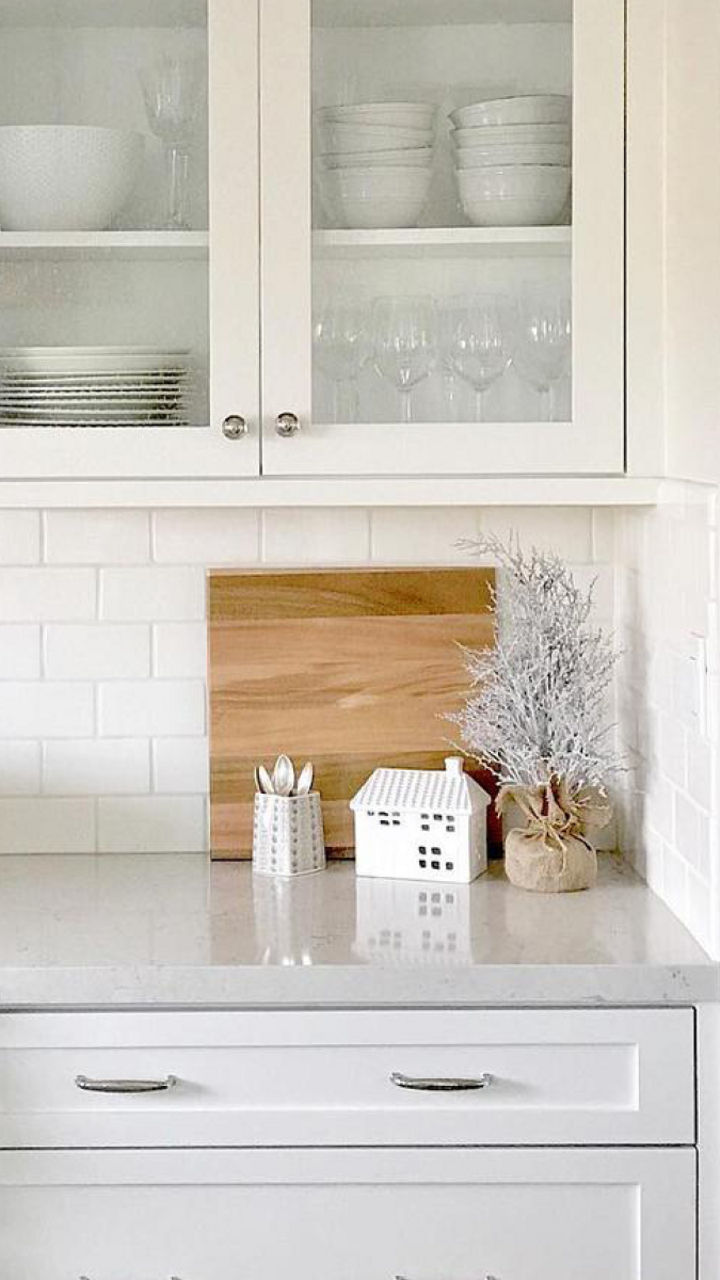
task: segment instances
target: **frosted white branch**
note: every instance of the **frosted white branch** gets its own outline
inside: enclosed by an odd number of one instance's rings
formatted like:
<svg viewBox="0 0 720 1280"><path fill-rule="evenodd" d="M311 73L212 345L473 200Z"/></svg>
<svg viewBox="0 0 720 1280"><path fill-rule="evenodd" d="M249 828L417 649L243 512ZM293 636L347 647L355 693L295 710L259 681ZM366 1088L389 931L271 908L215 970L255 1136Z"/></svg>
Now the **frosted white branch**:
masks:
<svg viewBox="0 0 720 1280"><path fill-rule="evenodd" d="M612 637L591 623L594 582L586 592L576 586L572 574L557 556L533 549L526 554L515 537L506 544L493 535L460 544L473 554L494 560L498 567L498 587L494 594L497 624L496 645L492 648L463 651L472 686L464 707L452 720L459 726L466 751L492 769L502 784L536 788L564 780L571 796L588 787L602 789L609 775L625 766L612 747L612 726L604 722L607 697L617 659Z"/></svg>

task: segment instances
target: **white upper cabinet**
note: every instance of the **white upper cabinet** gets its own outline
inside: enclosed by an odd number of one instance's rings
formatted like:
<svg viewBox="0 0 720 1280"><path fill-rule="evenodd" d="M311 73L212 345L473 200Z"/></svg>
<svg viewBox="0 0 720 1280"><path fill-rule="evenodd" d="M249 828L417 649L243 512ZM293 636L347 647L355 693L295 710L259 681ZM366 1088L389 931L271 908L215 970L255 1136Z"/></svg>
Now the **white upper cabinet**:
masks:
<svg viewBox="0 0 720 1280"><path fill-rule="evenodd" d="M624 0L262 0L260 25L261 145L263 469L268 475L622 473L624 465L623 386Z"/></svg>
<svg viewBox="0 0 720 1280"><path fill-rule="evenodd" d="M257 142L257 8L253 0L21 0L0 0L0 478L255 475L259 466ZM232 447L222 430L225 418L236 437Z"/></svg>
<svg viewBox="0 0 720 1280"><path fill-rule="evenodd" d="M0 479L388 476L622 475L624 470L624 0L152 0L0 0Z"/></svg>

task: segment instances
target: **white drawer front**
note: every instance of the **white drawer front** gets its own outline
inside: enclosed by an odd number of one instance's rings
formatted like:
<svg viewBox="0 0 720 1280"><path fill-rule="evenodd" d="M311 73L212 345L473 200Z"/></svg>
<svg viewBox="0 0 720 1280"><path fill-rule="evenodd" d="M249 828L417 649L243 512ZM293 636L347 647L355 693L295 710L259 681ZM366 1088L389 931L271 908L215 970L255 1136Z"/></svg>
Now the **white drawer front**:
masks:
<svg viewBox="0 0 720 1280"><path fill-rule="evenodd" d="M483 1280L687 1280L694 1275L694 1159L692 1151L622 1150L568 1151L191 1152L9 1153L0 1156L0 1276L11 1280L163 1280L341 1280Z"/></svg>
<svg viewBox="0 0 720 1280"><path fill-rule="evenodd" d="M0 1017L0 1146L378 1145L405 1144L682 1144L694 1142L693 1012L689 1010L435 1011L220 1013L10 1014ZM177 1079L173 1088L151 1093L104 1093L81 1090L75 1082L79 1075L93 1081ZM390 1080L394 1072L416 1079L490 1079L485 1088L440 1092L403 1088Z"/></svg>

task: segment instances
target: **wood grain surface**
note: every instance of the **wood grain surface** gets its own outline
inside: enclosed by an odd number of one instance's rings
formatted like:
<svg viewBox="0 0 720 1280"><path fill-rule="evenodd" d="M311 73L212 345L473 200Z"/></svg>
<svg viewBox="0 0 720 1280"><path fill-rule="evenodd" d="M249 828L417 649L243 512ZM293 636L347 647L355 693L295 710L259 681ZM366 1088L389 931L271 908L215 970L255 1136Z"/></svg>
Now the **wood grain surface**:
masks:
<svg viewBox="0 0 720 1280"><path fill-rule="evenodd" d="M347 803L371 771L380 764L416 768L440 767L450 747L453 728L442 718L457 708L468 683L459 645L484 646L493 642L492 569L344 569L340 570L212 572L208 581L211 793L211 846L215 858L245 858L251 856L254 765L263 760L269 767L281 750L291 755L299 766L312 759L322 797L328 851L343 856L353 849L353 825Z"/></svg>

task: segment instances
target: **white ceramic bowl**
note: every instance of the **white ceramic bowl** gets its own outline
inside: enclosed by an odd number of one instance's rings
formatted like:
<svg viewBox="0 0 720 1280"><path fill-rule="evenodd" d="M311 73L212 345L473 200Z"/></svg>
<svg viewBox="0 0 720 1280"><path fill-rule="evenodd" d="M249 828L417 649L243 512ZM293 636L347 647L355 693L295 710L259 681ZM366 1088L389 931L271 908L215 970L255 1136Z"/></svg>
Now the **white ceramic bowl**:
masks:
<svg viewBox="0 0 720 1280"><path fill-rule="evenodd" d="M432 129L397 127L375 124L352 125L348 124L323 124L318 129L321 154L345 154L355 152L372 152L410 148L425 148L432 144L434 135Z"/></svg>
<svg viewBox="0 0 720 1280"><path fill-rule="evenodd" d="M0 126L0 229L12 231L90 231L107 229L130 195L138 175L144 152L144 139L141 134L106 128L78 126Z"/></svg>
<svg viewBox="0 0 720 1280"><path fill-rule="evenodd" d="M455 155L456 168L467 169L489 166L504 166L531 165L568 167L571 163L571 149L569 145L546 144L534 145L533 144L497 147L489 146L458 149Z"/></svg>
<svg viewBox="0 0 720 1280"><path fill-rule="evenodd" d="M427 168L433 163L433 148L425 148L402 149L374 152L358 152L343 154L331 154L321 157L322 167L330 170L356 168L406 167L417 168Z"/></svg>
<svg viewBox="0 0 720 1280"><path fill-rule="evenodd" d="M320 124L344 123L349 124L375 124L396 127L404 127L428 129L432 127L437 108L434 104L397 102L395 103L369 103L323 108L316 112L316 118Z"/></svg>
<svg viewBox="0 0 720 1280"><path fill-rule="evenodd" d="M339 221L348 228L411 227L417 224L427 199L431 177L430 169L388 167L370 169L366 168L327 171L323 176L323 184L327 201Z"/></svg>
<svg viewBox="0 0 720 1280"><path fill-rule="evenodd" d="M454 126L461 128L494 125L503 126L515 124L570 123L572 111L572 99L565 95L526 95L483 101L452 111L449 116Z"/></svg>
<svg viewBox="0 0 720 1280"><path fill-rule="evenodd" d="M459 170L456 177L464 210L473 225L494 226L551 225L557 223L566 204L570 190L571 172L570 167L530 166L506 166Z"/></svg>
<svg viewBox="0 0 720 1280"><path fill-rule="evenodd" d="M486 126L451 129L450 136L456 147L535 145L570 145L572 140L571 126L564 124L537 125Z"/></svg>

